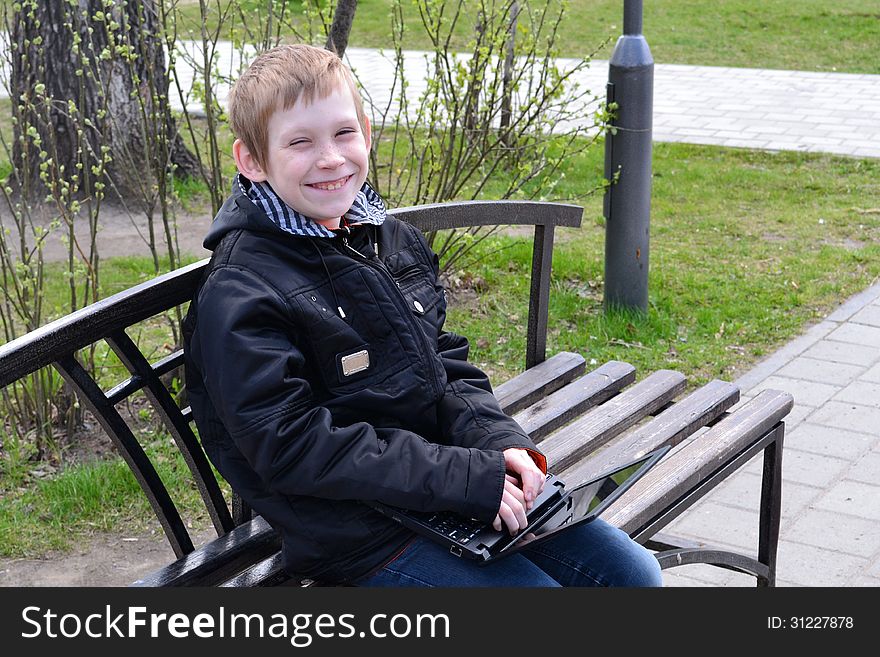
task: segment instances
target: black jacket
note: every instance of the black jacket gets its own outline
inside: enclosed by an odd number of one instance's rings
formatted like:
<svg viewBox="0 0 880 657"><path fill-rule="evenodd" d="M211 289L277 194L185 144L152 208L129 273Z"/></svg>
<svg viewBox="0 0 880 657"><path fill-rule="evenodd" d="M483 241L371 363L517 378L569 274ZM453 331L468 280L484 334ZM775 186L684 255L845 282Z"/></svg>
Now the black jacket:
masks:
<svg viewBox="0 0 880 657"><path fill-rule="evenodd" d="M418 229L389 217L380 227L354 227L350 237L318 238L293 236L279 229L244 194L236 191L221 208L204 243L214 254L184 322L187 392L204 448L217 469L239 494L282 535L286 570L301 576L339 583L369 573L393 557L411 537L409 531L357 500L372 499L419 510L451 509L487 521L496 515L503 489L504 463L500 449L526 447L543 466L542 457L519 425L501 412L485 374L467 361L467 340L443 329L447 301L438 279L437 260ZM372 252L372 238L378 237L380 259Z"/></svg>

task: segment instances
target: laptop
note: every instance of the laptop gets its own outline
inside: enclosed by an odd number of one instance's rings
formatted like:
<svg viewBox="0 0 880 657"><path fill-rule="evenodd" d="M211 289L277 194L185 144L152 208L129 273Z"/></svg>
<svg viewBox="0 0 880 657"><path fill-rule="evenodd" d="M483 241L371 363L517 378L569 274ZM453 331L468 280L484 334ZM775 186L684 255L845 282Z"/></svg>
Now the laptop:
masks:
<svg viewBox="0 0 880 657"><path fill-rule="evenodd" d="M452 511L424 512L409 510L374 501L365 502L415 532L448 547L453 555L487 564L548 539L569 528L593 520L659 461L671 447L664 446L601 474L593 479L570 489L566 488L564 481L555 475L547 473L544 488L527 515L528 526L512 537L505 528L500 531L493 529L492 524L462 516Z"/></svg>

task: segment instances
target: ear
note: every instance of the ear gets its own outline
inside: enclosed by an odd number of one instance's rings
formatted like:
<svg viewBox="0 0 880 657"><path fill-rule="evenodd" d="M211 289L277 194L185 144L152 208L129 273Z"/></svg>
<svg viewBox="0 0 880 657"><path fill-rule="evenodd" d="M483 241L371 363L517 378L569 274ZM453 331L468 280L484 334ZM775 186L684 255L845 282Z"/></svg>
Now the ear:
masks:
<svg viewBox="0 0 880 657"><path fill-rule="evenodd" d="M253 154L247 146L240 139L236 139L233 144L232 150L235 163L238 170L244 177L254 182L262 182L267 180L267 172L257 162Z"/></svg>
<svg viewBox="0 0 880 657"><path fill-rule="evenodd" d="M371 149L371 124L368 117L364 116L364 135L367 152Z"/></svg>

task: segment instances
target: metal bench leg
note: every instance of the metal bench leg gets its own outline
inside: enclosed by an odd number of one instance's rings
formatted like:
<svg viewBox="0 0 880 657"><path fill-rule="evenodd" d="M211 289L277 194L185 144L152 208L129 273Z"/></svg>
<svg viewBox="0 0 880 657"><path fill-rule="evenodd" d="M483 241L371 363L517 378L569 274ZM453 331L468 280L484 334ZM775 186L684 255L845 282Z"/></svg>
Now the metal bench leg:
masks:
<svg viewBox="0 0 880 657"><path fill-rule="evenodd" d="M662 569L689 564L705 563L755 576L757 587L775 587L776 559L781 515L782 459L784 423L780 422L751 447L672 506L651 524L634 533L632 537L654 551ZM759 534L757 558L747 556L657 532L657 528L662 528L734 471L756 456L759 450L763 451L763 469L759 518Z"/></svg>
<svg viewBox="0 0 880 657"><path fill-rule="evenodd" d="M758 560L768 567L767 578L759 576L757 580L757 587L775 586L776 562L781 513L782 461L784 430L784 423L780 422L774 429L774 436L771 442L764 450L759 533Z"/></svg>
<svg viewBox="0 0 880 657"><path fill-rule="evenodd" d="M680 547L676 547L655 553L662 570L674 567L693 564L706 564L750 575L754 577L759 581L768 579L768 570L765 564L760 563L752 557L734 552L710 547L698 547L694 548Z"/></svg>

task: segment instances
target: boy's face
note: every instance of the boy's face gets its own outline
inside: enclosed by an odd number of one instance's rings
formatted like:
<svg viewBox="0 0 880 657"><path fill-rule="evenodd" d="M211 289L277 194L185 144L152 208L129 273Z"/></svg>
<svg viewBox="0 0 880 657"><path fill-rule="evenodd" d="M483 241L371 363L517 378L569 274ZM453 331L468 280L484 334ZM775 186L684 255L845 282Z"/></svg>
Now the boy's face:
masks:
<svg viewBox="0 0 880 657"><path fill-rule="evenodd" d="M288 109L275 111L269 120L267 156L264 168L258 165L242 142L236 141L233 151L238 168L245 177L256 182L268 181L277 194L293 209L319 223L331 228L337 227L341 216L349 210L368 173L370 138L368 123L365 132L361 129L352 93L341 83L331 95L308 104L297 102Z"/></svg>

